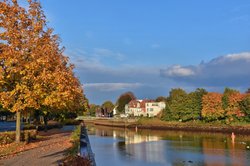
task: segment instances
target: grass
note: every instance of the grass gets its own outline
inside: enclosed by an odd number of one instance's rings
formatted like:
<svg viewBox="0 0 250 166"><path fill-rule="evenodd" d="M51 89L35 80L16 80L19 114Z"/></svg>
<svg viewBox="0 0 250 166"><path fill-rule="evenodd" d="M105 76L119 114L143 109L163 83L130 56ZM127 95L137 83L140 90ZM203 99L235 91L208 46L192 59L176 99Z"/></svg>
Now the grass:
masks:
<svg viewBox="0 0 250 166"><path fill-rule="evenodd" d="M72 132L71 137L71 141L72 145L71 148L68 149L66 153L66 157L64 158L63 163L66 166L81 166L79 165L89 166L91 165L91 161L89 159L78 156L79 149L80 143L80 137L81 127L79 124L76 129Z"/></svg>
<svg viewBox="0 0 250 166"><path fill-rule="evenodd" d="M71 135L71 139L72 147L67 150L67 156L74 156L78 154L79 147L80 143L80 133L81 127L79 124L76 129L73 131Z"/></svg>
<svg viewBox="0 0 250 166"><path fill-rule="evenodd" d="M250 123L244 122L235 122L230 124L226 124L222 121L216 121L207 123L207 122L197 120L197 121L180 122L174 121L163 121L159 119L155 118L140 118L137 122L138 125L147 126L170 126L185 127L202 128L204 127L205 128L217 127L218 128L229 128L233 127L250 128Z"/></svg>

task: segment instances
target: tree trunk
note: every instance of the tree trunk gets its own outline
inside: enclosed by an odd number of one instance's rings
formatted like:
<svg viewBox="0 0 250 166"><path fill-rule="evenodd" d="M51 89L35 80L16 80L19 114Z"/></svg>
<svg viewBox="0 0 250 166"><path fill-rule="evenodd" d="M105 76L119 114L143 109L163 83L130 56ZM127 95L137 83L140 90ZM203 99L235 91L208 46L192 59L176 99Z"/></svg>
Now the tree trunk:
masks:
<svg viewBox="0 0 250 166"><path fill-rule="evenodd" d="M21 132L21 113L22 112L18 111L16 113L16 142L19 143L20 142Z"/></svg>

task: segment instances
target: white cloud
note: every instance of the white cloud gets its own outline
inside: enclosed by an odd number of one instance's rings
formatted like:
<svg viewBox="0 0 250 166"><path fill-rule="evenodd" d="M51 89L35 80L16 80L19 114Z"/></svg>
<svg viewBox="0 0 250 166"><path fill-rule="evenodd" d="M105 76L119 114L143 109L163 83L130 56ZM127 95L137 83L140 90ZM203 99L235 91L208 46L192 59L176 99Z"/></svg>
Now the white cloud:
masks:
<svg viewBox="0 0 250 166"><path fill-rule="evenodd" d="M225 56L225 59L228 59L232 61L243 60L250 61L250 52L242 52L244 53L234 54L230 54Z"/></svg>
<svg viewBox="0 0 250 166"><path fill-rule="evenodd" d="M195 85L196 86L227 86L242 87L249 86L250 80L250 52L245 52L241 53L235 54L230 54L213 59L211 61L204 63L204 62L198 65L182 66L178 65L170 67L166 69L161 69L161 75L164 77L169 78L176 81Z"/></svg>
<svg viewBox="0 0 250 166"><path fill-rule="evenodd" d="M135 89L142 86L144 84L138 83L87 83L82 86L85 88L92 88L102 91L114 91L128 89Z"/></svg>
<svg viewBox="0 0 250 166"><path fill-rule="evenodd" d="M164 74L168 76L182 76L180 77L185 76L183 77L187 76L191 76L195 74L193 70L188 68L182 67L179 65L175 65L171 67L164 71Z"/></svg>

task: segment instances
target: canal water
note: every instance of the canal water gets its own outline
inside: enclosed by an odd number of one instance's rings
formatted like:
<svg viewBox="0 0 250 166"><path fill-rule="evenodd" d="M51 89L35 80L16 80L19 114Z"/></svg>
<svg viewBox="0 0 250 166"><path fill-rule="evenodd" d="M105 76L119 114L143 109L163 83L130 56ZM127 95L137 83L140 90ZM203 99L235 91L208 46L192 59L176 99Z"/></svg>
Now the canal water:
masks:
<svg viewBox="0 0 250 166"><path fill-rule="evenodd" d="M250 165L250 151L247 146L250 146L250 136L236 135L233 140L230 134L206 133L181 132L179 131L165 131L137 130L139 131L125 129L93 126L88 126L88 133L93 153L95 153L96 164L102 166L102 165L119 166L168 166L175 165L179 166L186 165L191 165L224 166L228 165L245 166Z"/></svg>
<svg viewBox="0 0 250 166"><path fill-rule="evenodd" d="M14 122L10 122L0 121L0 132L9 131L15 131L16 127L16 123Z"/></svg>

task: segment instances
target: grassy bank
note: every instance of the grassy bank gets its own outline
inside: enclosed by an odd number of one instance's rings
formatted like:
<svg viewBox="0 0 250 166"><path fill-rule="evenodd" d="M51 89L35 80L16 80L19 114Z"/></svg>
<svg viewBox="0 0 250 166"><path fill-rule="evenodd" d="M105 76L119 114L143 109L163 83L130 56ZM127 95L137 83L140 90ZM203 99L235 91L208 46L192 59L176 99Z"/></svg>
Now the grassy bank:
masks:
<svg viewBox="0 0 250 166"><path fill-rule="evenodd" d="M80 165L89 166L91 165L91 161L89 159L81 157L78 155L79 151L80 141L81 127L79 124L76 129L72 132L71 137L71 141L70 141L72 145L71 146L67 151L66 153L66 157L63 160L63 165L66 166L76 166Z"/></svg>
<svg viewBox="0 0 250 166"><path fill-rule="evenodd" d="M89 120L91 121L86 120L85 123L92 123L92 124L105 126L116 127L136 128L141 129L163 130L177 130L182 131L207 132L215 132L228 133L232 133L250 135L250 124L248 123L236 123L228 125L220 122L206 123L201 121L183 122L176 122L162 121L156 118L141 118L139 119L103 119Z"/></svg>

